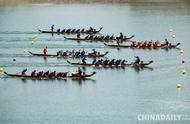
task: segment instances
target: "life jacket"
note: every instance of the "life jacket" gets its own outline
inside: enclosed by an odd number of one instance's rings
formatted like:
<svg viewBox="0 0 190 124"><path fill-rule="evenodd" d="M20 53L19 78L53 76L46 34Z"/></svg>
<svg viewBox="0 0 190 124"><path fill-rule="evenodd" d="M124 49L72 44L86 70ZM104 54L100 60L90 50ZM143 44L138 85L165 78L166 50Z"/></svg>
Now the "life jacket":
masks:
<svg viewBox="0 0 190 124"><path fill-rule="evenodd" d="M140 64L143 65L145 63L142 61L140 61Z"/></svg>
<svg viewBox="0 0 190 124"><path fill-rule="evenodd" d="M142 67L144 67L144 62L142 61L140 61L140 67L144 68Z"/></svg>
<svg viewBox="0 0 190 124"><path fill-rule="evenodd" d="M134 47L135 45L134 41L133 43L132 41L131 47Z"/></svg>
<svg viewBox="0 0 190 124"><path fill-rule="evenodd" d="M46 53L48 50L47 48L43 48L45 49L42 51Z"/></svg>
<svg viewBox="0 0 190 124"><path fill-rule="evenodd" d="M147 41L143 42L143 46L147 47L145 46L147 46L147 42L145 42Z"/></svg>

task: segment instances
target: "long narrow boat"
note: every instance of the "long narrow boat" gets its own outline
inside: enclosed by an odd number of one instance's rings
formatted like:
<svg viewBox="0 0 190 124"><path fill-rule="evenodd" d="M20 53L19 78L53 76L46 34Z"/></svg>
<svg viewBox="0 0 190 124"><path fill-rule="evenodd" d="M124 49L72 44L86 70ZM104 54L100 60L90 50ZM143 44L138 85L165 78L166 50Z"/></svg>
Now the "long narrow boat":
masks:
<svg viewBox="0 0 190 124"><path fill-rule="evenodd" d="M126 48L139 49L159 49L157 48L166 49L178 48L176 47L180 45L180 43L178 43L174 45L166 46L162 44L158 46L147 46L137 47L133 47L130 45L110 45L106 43L103 44L106 46L116 48Z"/></svg>
<svg viewBox="0 0 190 124"><path fill-rule="evenodd" d="M72 31L67 32L67 31L62 32L52 31L54 32L50 31L41 29L37 30L42 33L46 33L55 34L79 34L77 33L84 34L96 34L100 32L103 28L102 26L99 30L95 31L90 31L86 30L77 32L77 31L72 32Z"/></svg>
<svg viewBox="0 0 190 124"><path fill-rule="evenodd" d="M86 64L78 62L79 63L70 62L68 59L67 62L68 63L72 65L83 66L87 66L102 67L124 67L128 66L135 67L145 68L149 65L153 63L153 61L152 60L147 63L139 64L134 64L132 63L119 65L115 65L111 64L110 66L110 64L106 65L102 64L98 64L86 63Z"/></svg>
<svg viewBox="0 0 190 124"><path fill-rule="evenodd" d="M92 41L97 42L99 41L104 42L105 41L106 42L110 42L117 41L117 37L116 39L115 37L111 39L93 39L79 38L69 38L64 36L65 40L79 41L83 41L92 42ZM134 35L133 35L129 37L127 37L122 39L122 42L124 42L128 41L134 37Z"/></svg>
<svg viewBox="0 0 190 124"><path fill-rule="evenodd" d="M5 72L3 73L7 75L7 76L14 77L22 78L27 79L33 79L42 80L46 80L50 79L48 80L56 79L60 79L58 80L63 79L68 79L66 78L76 79L85 79L91 77L97 73L95 72L90 73L92 74L83 74L79 76L80 75L75 74L69 75L71 76L59 77L51 77L53 78L45 77L41 77L33 76L33 77L30 75L26 75L16 74L12 74Z"/></svg>
<svg viewBox="0 0 190 124"><path fill-rule="evenodd" d="M96 55L92 53L89 53L83 56L79 56L71 55L62 56L55 54L42 54L34 53L30 51L29 52L30 54L34 56L48 57L58 57L69 58L67 57L72 58L78 58L87 57L91 58L89 57L95 58L102 57L106 56L109 52L107 51L104 53L100 54L96 54Z"/></svg>

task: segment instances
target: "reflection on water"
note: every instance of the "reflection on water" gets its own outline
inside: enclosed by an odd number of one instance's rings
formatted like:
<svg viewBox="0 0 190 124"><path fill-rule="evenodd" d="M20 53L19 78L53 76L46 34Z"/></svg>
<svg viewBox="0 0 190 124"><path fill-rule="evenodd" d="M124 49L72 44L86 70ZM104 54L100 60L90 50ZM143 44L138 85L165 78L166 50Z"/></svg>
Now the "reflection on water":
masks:
<svg viewBox="0 0 190 124"><path fill-rule="evenodd" d="M47 57L43 57L44 63L47 64L48 62Z"/></svg>
<svg viewBox="0 0 190 124"><path fill-rule="evenodd" d="M42 82L45 83L49 83L47 82L52 83L58 83L56 82L63 83L71 83L72 80L72 83L75 83L79 85L85 85L87 83L96 83L96 80L91 78L81 79L72 79L68 78L62 79L34 79L30 78L32 79L28 78L15 78L19 81L20 80L24 83L32 83L30 82L38 83ZM1 78L6 82L7 82L14 77L10 77L8 76L2 75L2 77L0 77ZM2 72L1 74L3 74Z"/></svg>

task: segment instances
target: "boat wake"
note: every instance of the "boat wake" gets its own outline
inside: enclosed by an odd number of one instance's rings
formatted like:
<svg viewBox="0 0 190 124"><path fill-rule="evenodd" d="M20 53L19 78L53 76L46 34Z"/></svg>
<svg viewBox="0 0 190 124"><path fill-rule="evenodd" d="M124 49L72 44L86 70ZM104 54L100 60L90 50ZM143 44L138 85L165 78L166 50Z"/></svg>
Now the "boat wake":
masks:
<svg viewBox="0 0 190 124"><path fill-rule="evenodd" d="M37 31L33 32L35 31L1 31L0 34L39 34L39 32Z"/></svg>

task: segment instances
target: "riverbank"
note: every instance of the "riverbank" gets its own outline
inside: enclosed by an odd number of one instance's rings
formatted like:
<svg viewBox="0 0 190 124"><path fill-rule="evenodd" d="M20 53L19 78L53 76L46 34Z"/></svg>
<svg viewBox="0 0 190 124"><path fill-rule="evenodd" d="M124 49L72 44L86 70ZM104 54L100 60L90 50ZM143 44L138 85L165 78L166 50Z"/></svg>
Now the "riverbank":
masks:
<svg viewBox="0 0 190 124"><path fill-rule="evenodd" d="M111 4L128 3L132 4L139 3L153 3L157 4L162 3L163 5L163 3L167 4L168 3L179 3L186 4L190 3L190 1L186 0L51 0L53 1L49 0L0 0L0 6L13 5L27 4L44 3L61 4L75 4L73 3L82 4L98 4L96 3L103 4Z"/></svg>

